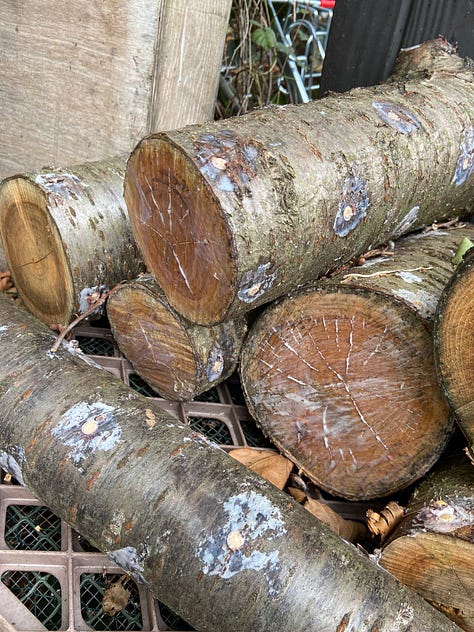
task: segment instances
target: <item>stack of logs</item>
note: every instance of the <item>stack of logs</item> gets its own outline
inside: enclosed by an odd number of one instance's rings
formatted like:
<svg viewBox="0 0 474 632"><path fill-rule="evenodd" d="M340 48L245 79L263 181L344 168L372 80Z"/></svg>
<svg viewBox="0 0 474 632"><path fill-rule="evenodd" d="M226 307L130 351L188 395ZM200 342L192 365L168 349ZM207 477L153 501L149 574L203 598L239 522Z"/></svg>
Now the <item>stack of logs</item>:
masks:
<svg viewBox="0 0 474 632"><path fill-rule="evenodd" d="M357 501L391 496L406 489L436 467L413 496L396 532L383 538L380 563L467 630L474 630L473 585L474 541L473 471L467 456L474 456L474 355L473 296L474 249L464 257L459 248L474 241L474 225L451 220L473 213L474 91L472 67L458 57L446 42L434 41L402 54L390 80L384 85L356 90L302 106L262 110L244 117L189 127L144 138L128 158L8 178L0 187L0 226L6 257L18 291L29 311L49 326L67 325L76 313L93 314L107 297L107 313L116 341L137 372L166 399L188 401L230 375L238 367L248 409L263 432L308 482L331 495ZM453 468L442 461L457 420L468 448Z"/></svg>

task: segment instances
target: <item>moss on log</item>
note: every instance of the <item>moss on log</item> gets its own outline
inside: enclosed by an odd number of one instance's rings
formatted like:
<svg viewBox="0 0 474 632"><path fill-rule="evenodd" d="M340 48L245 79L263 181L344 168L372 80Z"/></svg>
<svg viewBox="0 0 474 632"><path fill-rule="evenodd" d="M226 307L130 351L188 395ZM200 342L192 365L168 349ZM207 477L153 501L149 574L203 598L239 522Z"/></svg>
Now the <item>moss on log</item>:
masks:
<svg viewBox="0 0 474 632"><path fill-rule="evenodd" d="M392 257L372 259L339 275L298 291L268 307L252 326L242 351L240 368L242 384L250 411L265 434L318 485L333 494L351 499L374 498L396 492L423 476L443 452L452 430L453 421L438 383L433 356L431 326L438 299L453 270L451 260L463 236L474 237L474 226L422 233L398 240Z"/></svg>
<svg viewBox="0 0 474 632"><path fill-rule="evenodd" d="M420 57L420 51L413 51L415 71L395 75L390 83L370 88L362 88L302 105L270 108L227 120L190 127L145 138L130 155L125 178L125 194L134 233L149 270L154 274L172 306L189 320L207 325L228 319L266 303L323 274L380 243L431 222L473 211L474 85L472 67L457 57L447 43L429 42L423 46L430 53Z"/></svg>
<svg viewBox="0 0 474 632"><path fill-rule="evenodd" d="M120 287L107 300L107 312L113 334L121 350L133 366L137 373L166 399L188 401L225 379L235 370L243 340L247 330L245 320L241 318L212 327L203 327L188 322L170 307L163 292L151 275L145 275Z"/></svg>
<svg viewBox="0 0 474 632"><path fill-rule="evenodd" d="M145 268L132 234L125 202L122 194L125 165L125 157L118 157L110 160L57 169L44 169L34 174L20 174L4 180L0 187L0 229L8 265L14 279L17 290L27 308L38 318L47 324L68 324L76 311L81 313L89 307L95 295L125 279L131 279L143 272Z"/></svg>
<svg viewBox="0 0 474 632"><path fill-rule="evenodd" d="M260 630L287 632L298 630L330 630L442 632L459 629L452 622L334 533L286 495L230 457L222 449L186 429L153 402L131 390L106 372L87 365L64 348L51 355L52 334L27 311L18 309L8 298L0 295L0 464L35 494L47 506L154 593L163 602L200 631Z"/></svg>
<svg viewBox="0 0 474 632"><path fill-rule="evenodd" d="M435 324L435 355L439 378L445 394L456 415L459 424L467 439L471 457L474 461L474 355L472 351L474 346L474 249L470 249L466 254L463 262L459 265L447 284L441 296L437 309Z"/></svg>

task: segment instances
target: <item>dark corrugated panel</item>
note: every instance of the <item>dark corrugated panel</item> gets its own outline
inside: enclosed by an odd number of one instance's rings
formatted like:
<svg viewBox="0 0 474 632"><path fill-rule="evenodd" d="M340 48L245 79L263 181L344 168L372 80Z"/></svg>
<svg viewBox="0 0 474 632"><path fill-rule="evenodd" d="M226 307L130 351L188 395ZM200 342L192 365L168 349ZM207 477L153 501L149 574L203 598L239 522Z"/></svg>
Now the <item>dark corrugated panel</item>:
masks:
<svg viewBox="0 0 474 632"><path fill-rule="evenodd" d="M460 55L474 57L474 0L337 0L326 53L326 57L321 80L321 96L328 91L343 92L358 86L374 85L385 80L389 75L400 48L405 48L442 35L452 43L458 43Z"/></svg>
<svg viewBox="0 0 474 632"><path fill-rule="evenodd" d="M377 84L389 75L399 50L408 16L411 8L412 0L395 1L391 0L337 0L327 46L326 57L321 80L321 95L329 90L339 92L343 92L357 86L367 86Z"/></svg>
<svg viewBox="0 0 474 632"><path fill-rule="evenodd" d="M402 47L408 47L430 39L437 38L440 34L453 44L458 44L460 55L474 58L474 0L413 0L402 41Z"/></svg>

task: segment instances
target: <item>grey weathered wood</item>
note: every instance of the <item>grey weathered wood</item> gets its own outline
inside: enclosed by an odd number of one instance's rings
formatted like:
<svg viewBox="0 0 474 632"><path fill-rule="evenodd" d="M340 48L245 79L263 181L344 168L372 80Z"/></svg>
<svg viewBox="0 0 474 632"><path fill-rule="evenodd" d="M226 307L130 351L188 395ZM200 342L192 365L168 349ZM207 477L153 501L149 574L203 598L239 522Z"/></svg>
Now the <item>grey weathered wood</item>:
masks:
<svg viewBox="0 0 474 632"><path fill-rule="evenodd" d="M96 369L71 356L64 347L54 354L49 351L54 338L45 326L4 296L0 300L0 465L25 484L44 503L122 567L198 630L221 632L238 630L278 632L356 630L390 632L443 632L459 628L344 541L287 496L231 458L216 445L189 431L152 401L132 391L105 371Z"/></svg>
<svg viewBox="0 0 474 632"><path fill-rule="evenodd" d="M1 91L0 110L0 178L47 165L67 165L105 158L127 152L146 134L212 118L227 23L231 0L201 0L194 2L163 0L79 0L63 5L53 0L0 0L0 40L3 48L0 60Z"/></svg>

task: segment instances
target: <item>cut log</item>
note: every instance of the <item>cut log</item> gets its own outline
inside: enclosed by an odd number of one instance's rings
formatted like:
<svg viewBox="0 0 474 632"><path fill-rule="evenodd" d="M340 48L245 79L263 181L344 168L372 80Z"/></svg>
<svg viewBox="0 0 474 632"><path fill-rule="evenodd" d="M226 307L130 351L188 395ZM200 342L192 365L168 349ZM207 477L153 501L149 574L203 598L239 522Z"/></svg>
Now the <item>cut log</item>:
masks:
<svg viewBox="0 0 474 632"><path fill-rule="evenodd" d="M474 469L466 456L461 454L450 459L423 481L410 500L403 521L382 550L379 563L406 585L411 587L447 615L466 631L474 632Z"/></svg>
<svg viewBox="0 0 474 632"><path fill-rule="evenodd" d="M130 152L136 143L146 134L213 119L214 109L231 0L172 0L103 0L96 2L77 0L67 5L67 10L58 10L57 0L0 0L0 39L2 46L0 73L2 80L0 154L0 178L27 171L35 171L45 164L70 165Z"/></svg>
<svg viewBox="0 0 474 632"><path fill-rule="evenodd" d="M246 324L243 318L211 327L205 327L189 323L170 307L163 292L151 275L145 275L120 287L108 298L107 312L113 334L122 352L131 363L137 373L166 399L188 401L225 379L235 370L246 330Z"/></svg>
<svg viewBox="0 0 474 632"><path fill-rule="evenodd" d="M19 294L28 310L46 324L68 324L76 311L80 313L87 309L99 293L126 279L132 279L146 269L131 232L125 201L122 194L125 165L125 157L118 157L108 161L84 164L57 170L42 170L34 174L21 174L5 180L0 184L0 230L9 267Z"/></svg>
<svg viewBox="0 0 474 632"><path fill-rule="evenodd" d="M472 351L474 346L474 248L466 253L464 260L457 268L442 294L438 306L435 322L435 355L438 372L443 390L451 406L455 412L459 424L467 439L469 451L474 462L474 355Z"/></svg>
<svg viewBox="0 0 474 632"><path fill-rule="evenodd" d="M266 303L321 275L382 242L433 221L472 212L474 184L471 155L474 144L474 87L472 67L458 58L446 42L425 43L429 53L416 56L413 73L397 74L390 84L356 90L302 105L266 109L243 116L144 138L129 158L125 179L125 194L133 231L150 272L154 274L172 306L191 321L206 325L222 321Z"/></svg>
<svg viewBox="0 0 474 632"><path fill-rule="evenodd" d="M451 260L463 236L474 237L474 227L468 226L446 231L433 231L406 237L397 242L393 257L373 259L338 276L297 292L267 308L253 325L241 353L241 381L250 411L265 434L320 487L333 494L350 499L374 498L396 492L423 476L440 456L452 431L453 421L438 383L434 364L430 326L438 299L453 270Z"/></svg>
<svg viewBox="0 0 474 632"><path fill-rule="evenodd" d="M154 593L164 603L200 631L257 630L291 632L298 630L329 630L442 632L459 629L451 621L343 540L277 488L233 459L217 446L183 427L154 402L132 391L108 373L87 365L62 348L55 355L49 352L54 336L26 310L20 310L7 298L0 295L0 465L31 490L39 500Z"/></svg>

